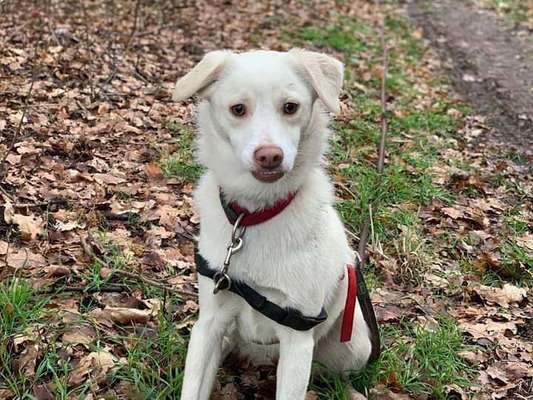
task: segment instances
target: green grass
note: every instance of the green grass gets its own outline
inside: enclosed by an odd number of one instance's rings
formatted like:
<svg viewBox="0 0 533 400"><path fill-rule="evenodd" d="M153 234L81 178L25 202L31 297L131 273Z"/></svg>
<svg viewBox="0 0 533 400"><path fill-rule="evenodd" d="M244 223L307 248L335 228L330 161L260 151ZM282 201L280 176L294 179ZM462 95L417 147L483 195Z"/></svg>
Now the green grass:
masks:
<svg viewBox="0 0 533 400"><path fill-rule="evenodd" d="M13 344L13 340L16 335L21 333L31 324L38 321L42 316L43 307L46 305L47 299L35 295L34 291L27 282L21 279L14 278L9 281L0 284L0 388L4 387L19 395L20 399L27 399L26 389L32 386L33 380L26 377L24 373L16 369L13 363L14 349Z"/></svg>
<svg viewBox="0 0 533 400"><path fill-rule="evenodd" d="M439 318L437 326L426 329L420 326L400 325L400 328L390 326L383 330L383 351L379 359L370 365L361 373L354 376L354 385L359 391L363 392L378 383L383 383L391 387L413 394L429 395L436 399L446 399L446 386L454 384L467 389L471 383L470 379L473 371L457 354L466 348L465 341L455 322L445 318Z"/></svg>
<svg viewBox="0 0 533 400"><path fill-rule="evenodd" d="M186 341L178 332L171 316L161 312L159 318L159 322L155 331L145 328L139 337L132 341L126 349L126 357L127 361L113 376L113 380L128 382L131 398L150 399L173 399L181 390L186 350ZM120 338L116 339L121 342Z"/></svg>
<svg viewBox="0 0 533 400"><path fill-rule="evenodd" d="M5 337L9 336L23 327L32 320L39 311L43 304L39 301L36 305L33 298L33 291L29 285L23 280L19 279L13 279L9 282L0 284L0 337Z"/></svg>
<svg viewBox="0 0 533 400"><path fill-rule="evenodd" d="M203 171L203 167L194 161L193 157L194 143L194 132L190 129L177 121L173 121L168 124L168 128L179 145L179 149L172 155L162 155L159 163L165 177L168 178L176 178L183 182L195 182L201 175Z"/></svg>
<svg viewBox="0 0 533 400"><path fill-rule="evenodd" d="M530 5L528 5L528 1L524 0L488 0L488 5L492 8L497 10L503 13L508 23L515 27L519 26L519 25L528 21L528 7L530 11L533 7Z"/></svg>
<svg viewBox="0 0 533 400"><path fill-rule="evenodd" d="M411 325L405 322L395 326L388 326L382 330L382 341L384 345L379 359L369 365L362 371L351 376L351 380L355 388L362 393L368 393L369 389L378 384L383 384L395 391L406 392L416 396L429 396L433 399L440 400L448 399L445 388L450 385L456 385L462 388L470 388L474 370L458 354L469 347L454 321L441 316L437 321L426 328L419 325ZM339 376L320 367L314 372L311 389L315 391L320 399L327 400L347 400L344 383Z"/></svg>

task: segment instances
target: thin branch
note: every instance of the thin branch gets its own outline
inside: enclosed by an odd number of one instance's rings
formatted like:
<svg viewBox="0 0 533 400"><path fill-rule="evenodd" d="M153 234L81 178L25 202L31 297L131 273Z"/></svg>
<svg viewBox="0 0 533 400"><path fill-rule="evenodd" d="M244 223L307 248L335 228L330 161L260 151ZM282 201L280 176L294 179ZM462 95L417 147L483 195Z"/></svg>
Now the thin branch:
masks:
<svg viewBox="0 0 533 400"><path fill-rule="evenodd" d="M379 148L378 169L378 173L380 174L380 178L382 177L384 168L385 150L385 144L387 133L388 124L387 123L387 106L386 83L388 67L388 50L384 35L384 26L382 26L381 31L381 40L383 48L383 74L381 84L381 105L382 109L381 120L381 135Z"/></svg>
<svg viewBox="0 0 533 400"><path fill-rule="evenodd" d="M137 29L139 12L142 0L137 0L135 5L134 14L134 23L130 34L128 38L124 49L124 53L126 53L129 49L129 48Z"/></svg>
<svg viewBox="0 0 533 400"><path fill-rule="evenodd" d="M379 176L378 184L381 184L383 180L383 176L385 155L385 146L388 127L387 120L387 105L386 84L388 69L388 49L385 37L385 23L383 19L380 31L381 41L383 49L383 68L381 84L381 91L380 95L381 101L381 135L378 153L378 161L377 168ZM376 209L376 198L370 205L369 203L369 215L361 229L360 240L358 250L361 260L362 267L366 260L366 249L369 237L370 226L372 222L372 209Z"/></svg>
<svg viewBox="0 0 533 400"><path fill-rule="evenodd" d="M113 285L99 288L93 287L94 288L82 287L75 287L67 286L54 288L53 286L41 289L37 291L37 295L56 295L62 293L67 293L71 292L78 293L90 294L95 293L120 293L124 292L129 291L128 287L124 285Z"/></svg>

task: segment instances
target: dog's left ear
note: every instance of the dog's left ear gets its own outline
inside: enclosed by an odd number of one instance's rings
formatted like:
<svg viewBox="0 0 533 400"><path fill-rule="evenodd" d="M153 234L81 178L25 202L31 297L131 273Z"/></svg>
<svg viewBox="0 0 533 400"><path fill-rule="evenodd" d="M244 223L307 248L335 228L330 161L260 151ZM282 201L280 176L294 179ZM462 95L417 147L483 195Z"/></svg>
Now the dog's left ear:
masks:
<svg viewBox="0 0 533 400"><path fill-rule="evenodd" d="M340 104L339 97L343 82L343 75L344 67L341 62L331 57L321 53L297 49L292 49L288 52L296 64L297 68L301 70L309 81L319 97L328 109L334 113L340 112Z"/></svg>
<svg viewBox="0 0 533 400"><path fill-rule="evenodd" d="M222 50L220 51L214 51L207 53L199 63L189 72L177 81L173 93L172 99L175 101L181 101L187 99L208 86L215 81L222 70L227 60L231 53L231 51Z"/></svg>

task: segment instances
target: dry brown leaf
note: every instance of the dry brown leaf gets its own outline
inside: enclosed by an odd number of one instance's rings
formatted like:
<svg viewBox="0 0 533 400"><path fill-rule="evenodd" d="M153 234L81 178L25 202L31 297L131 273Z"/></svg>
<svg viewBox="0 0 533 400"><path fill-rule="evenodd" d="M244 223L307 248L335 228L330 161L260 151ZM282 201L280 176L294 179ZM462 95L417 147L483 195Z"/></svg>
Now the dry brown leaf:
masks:
<svg viewBox="0 0 533 400"><path fill-rule="evenodd" d="M444 214L452 218L452 219L456 219L460 218L464 216L464 211L456 208L450 207L443 207L441 210Z"/></svg>
<svg viewBox="0 0 533 400"><path fill-rule="evenodd" d="M105 307L102 311L103 317L108 319L118 324L146 324L150 319L153 314L152 310L141 310L133 308L113 307Z"/></svg>
<svg viewBox="0 0 533 400"><path fill-rule="evenodd" d="M312 391L308 391L306 394L305 400L318 400L318 396L317 396L316 392Z"/></svg>
<svg viewBox="0 0 533 400"><path fill-rule="evenodd" d="M34 240L37 236L41 234L44 228L44 222L42 218L32 214L27 216L19 214L14 213L12 207L11 209L6 206L4 213L4 220L9 224L16 224L20 231L21 235L24 240Z"/></svg>
<svg viewBox="0 0 533 400"><path fill-rule="evenodd" d="M46 385L36 385L33 390L34 396L35 396L37 400L54 400L54 396L51 392L47 387ZM0 398L2 398L1 395Z"/></svg>
<svg viewBox="0 0 533 400"><path fill-rule="evenodd" d="M109 174L105 174L97 173L92 175L97 183L102 184L109 184L113 185L122 183L126 182L126 179Z"/></svg>
<svg viewBox="0 0 533 400"><path fill-rule="evenodd" d="M510 382L514 382L523 378L529 377L533 377L533 366L529 365L524 362L518 362L514 361L510 362L502 362L493 363L487 370L487 374L494 379L499 379L506 383Z"/></svg>
<svg viewBox="0 0 533 400"><path fill-rule="evenodd" d="M2 240L0 240L0 255L6 255L9 247L9 244L6 242Z"/></svg>
<svg viewBox="0 0 533 400"><path fill-rule="evenodd" d="M70 274L71 270L71 269L65 266L61 265L51 265L44 268L45 273L46 273L45 277L48 278L55 278L65 276Z"/></svg>
<svg viewBox="0 0 533 400"><path fill-rule="evenodd" d="M508 283L505 283L502 288L498 288L475 284L476 285L471 285L471 290L477 293L480 297L489 302L497 304L503 307L507 308L514 303L519 303L527 297L527 288L520 288Z"/></svg>
<svg viewBox="0 0 533 400"><path fill-rule="evenodd" d="M41 266L45 265L46 261L44 257L39 254L33 253L32 251L25 248L21 248L15 252L10 252L7 256L7 264L11 267L17 269L25 267L34 267Z"/></svg>
<svg viewBox="0 0 533 400"><path fill-rule="evenodd" d="M487 361L488 357L487 356L484 352L478 350L476 351L463 351L458 353L459 355L460 356L471 364L475 366Z"/></svg>
<svg viewBox="0 0 533 400"><path fill-rule="evenodd" d="M38 344L33 343L27 346L26 346L19 360L19 369L24 372L25 376L30 378L35 376L35 368L37 363L37 359L41 352Z"/></svg>
<svg viewBox="0 0 533 400"><path fill-rule="evenodd" d="M529 251L533 251L533 233L528 233L516 239L517 244L522 247L529 250Z"/></svg>
<svg viewBox="0 0 533 400"><path fill-rule="evenodd" d="M55 226L56 230L60 232L65 232L73 230L77 228L82 228L85 226L81 226L78 222L79 221L58 221Z"/></svg>
<svg viewBox="0 0 533 400"><path fill-rule="evenodd" d="M117 360L112 354L104 350L91 353L81 359L78 364L72 371L68 381L70 385L77 385L84 381L89 374L96 382L100 382L104 380L108 372L113 368L117 361Z"/></svg>
<svg viewBox="0 0 533 400"><path fill-rule="evenodd" d="M157 163L152 162L145 165L144 169L147 176L150 180L159 180L163 178L163 173L160 167Z"/></svg>
<svg viewBox="0 0 533 400"><path fill-rule="evenodd" d="M96 337L96 332L92 327L85 325L73 328L67 331L63 334L62 339L63 343L76 345L80 344L87 345L93 342Z"/></svg>
<svg viewBox="0 0 533 400"><path fill-rule="evenodd" d="M476 339L484 338L492 341L507 334L515 335L517 332L517 321L503 322L497 322L492 320L488 320L483 323L472 323L463 321L459 323L461 329L467 332L471 335Z"/></svg>
<svg viewBox="0 0 533 400"><path fill-rule="evenodd" d="M375 310L377 319L380 322L389 322L398 320L401 314L401 310L398 306L392 305L386 305L384 306L377 306Z"/></svg>

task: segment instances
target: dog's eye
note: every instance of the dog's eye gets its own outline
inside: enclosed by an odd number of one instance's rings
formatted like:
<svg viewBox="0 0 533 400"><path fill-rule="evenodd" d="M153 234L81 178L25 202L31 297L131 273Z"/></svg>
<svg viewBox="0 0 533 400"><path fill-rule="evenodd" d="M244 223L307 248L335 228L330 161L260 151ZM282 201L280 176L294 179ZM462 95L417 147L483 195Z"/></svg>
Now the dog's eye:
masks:
<svg viewBox="0 0 533 400"><path fill-rule="evenodd" d="M246 113L246 109L245 105L241 104L236 104L230 108L233 115L240 117L244 116Z"/></svg>
<svg viewBox="0 0 533 400"><path fill-rule="evenodd" d="M284 113L287 114L295 114L299 107L297 103L289 102L288 102L284 104L283 109Z"/></svg>

